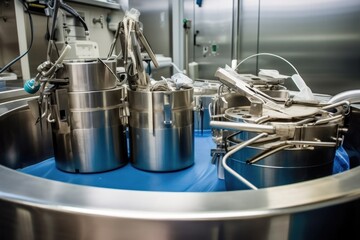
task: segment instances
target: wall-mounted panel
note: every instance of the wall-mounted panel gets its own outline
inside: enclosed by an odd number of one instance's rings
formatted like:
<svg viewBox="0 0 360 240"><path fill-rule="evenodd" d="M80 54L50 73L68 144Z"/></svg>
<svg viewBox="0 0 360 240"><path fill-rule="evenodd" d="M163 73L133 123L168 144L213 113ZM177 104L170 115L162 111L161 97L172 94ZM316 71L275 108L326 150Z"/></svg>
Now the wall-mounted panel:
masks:
<svg viewBox="0 0 360 240"><path fill-rule="evenodd" d="M196 35L196 41L194 44L194 59L199 65L199 79L215 79L214 75L218 67L223 67L227 64L230 65L232 56L233 24L233 0L227 0L219 1L217 0L207 0L202 3L201 7L196 5L195 8L194 32Z"/></svg>
<svg viewBox="0 0 360 240"><path fill-rule="evenodd" d="M253 54L257 53L258 49L258 41L259 9L260 5L259 0L243 0L239 1L238 14L238 19L236 19L238 22L238 38L237 42L238 46L238 62ZM251 58L239 66L238 71L241 73L249 73L256 74L257 64L257 58Z"/></svg>
<svg viewBox="0 0 360 240"><path fill-rule="evenodd" d="M339 92L356 88L360 88L360 2L357 0L314 0L298 1L274 0L272 1L260 1L259 52L269 52L277 54L290 60L298 69L304 79L314 92L334 94ZM259 68L274 68L279 70L285 74L293 74L294 72L288 65L277 59L269 57L259 57Z"/></svg>

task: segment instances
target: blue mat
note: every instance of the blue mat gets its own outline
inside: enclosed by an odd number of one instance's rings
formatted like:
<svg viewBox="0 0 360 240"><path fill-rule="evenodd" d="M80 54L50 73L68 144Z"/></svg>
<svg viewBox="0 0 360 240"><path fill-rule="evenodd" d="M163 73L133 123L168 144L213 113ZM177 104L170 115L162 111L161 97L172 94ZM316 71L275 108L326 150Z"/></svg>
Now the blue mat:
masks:
<svg viewBox="0 0 360 240"><path fill-rule="evenodd" d="M212 140L210 130L201 135L199 131L195 133L195 164L187 169L175 172L163 173L157 173L142 171L135 168L130 164L115 170L102 173L87 174L62 172L56 168L54 157L39 163L19 170L24 173L48 179L53 180L76 184L100 187L108 188L132 190L155 191L186 192L207 192L226 191L225 182L217 178L217 170L215 165L211 164L210 150L216 147ZM337 150L334 162L333 175L349 169L349 157L341 145Z"/></svg>
<svg viewBox="0 0 360 240"><path fill-rule="evenodd" d="M226 191L224 181L217 178L217 173L216 166L211 163L210 149L216 147L211 138L210 132L205 132L202 136L198 133L195 134L195 164L187 169L175 172L165 173L159 173L147 172L136 169L129 164L121 168L115 170L102 173L91 174L71 173L62 172L56 168L54 157L39 163L19 170L24 173L48 179L53 180L76 184L100 187L131 190L156 191L187 192L203 192Z"/></svg>

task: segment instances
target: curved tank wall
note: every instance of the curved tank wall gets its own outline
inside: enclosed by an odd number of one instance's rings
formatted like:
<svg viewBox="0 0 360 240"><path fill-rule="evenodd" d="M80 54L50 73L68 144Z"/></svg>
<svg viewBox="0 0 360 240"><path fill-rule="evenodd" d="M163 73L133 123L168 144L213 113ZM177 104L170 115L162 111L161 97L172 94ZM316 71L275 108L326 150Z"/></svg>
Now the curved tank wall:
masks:
<svg viewBox="0 0 360 240"><path fill-rule="evenodd" d="M204 193L134 191L83 186L54 181L32 176L12 170L23 166L47 159L52 150L47 137L39 137L40 129L35 125L26 122L33 122L25 100L1 104L0 109L1 148L0 159L0 197L0 230L2 239L200 239L336 239L359 238L357 227L360 217L360 168L356 167L344 173L306 182L256 190Z"/></svg>

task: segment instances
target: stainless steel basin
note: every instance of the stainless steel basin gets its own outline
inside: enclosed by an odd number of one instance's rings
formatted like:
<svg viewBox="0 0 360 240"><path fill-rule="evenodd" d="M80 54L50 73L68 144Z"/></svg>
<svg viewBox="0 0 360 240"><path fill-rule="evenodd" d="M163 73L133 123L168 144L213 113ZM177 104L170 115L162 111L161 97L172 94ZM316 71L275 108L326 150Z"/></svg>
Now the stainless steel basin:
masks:
<svg viewBox="0 0 360 240"><path fill-rule="evenodd" d="M259 190L251 190L209 193L150 192L99 188L69 184L35 177L18 172L13 169L47 159L52 150L48 134L40 135L38 126L33 124L32 116L26 106L26 99L18 102L0 104L0 141L1 145L0 158L0 201L0 227L1 239L174 239L347 239L350 235L354 240L359 238L358 225L360 218L360 168L356 167L344 173L304 182L277 187L272 187Z"/></svg>

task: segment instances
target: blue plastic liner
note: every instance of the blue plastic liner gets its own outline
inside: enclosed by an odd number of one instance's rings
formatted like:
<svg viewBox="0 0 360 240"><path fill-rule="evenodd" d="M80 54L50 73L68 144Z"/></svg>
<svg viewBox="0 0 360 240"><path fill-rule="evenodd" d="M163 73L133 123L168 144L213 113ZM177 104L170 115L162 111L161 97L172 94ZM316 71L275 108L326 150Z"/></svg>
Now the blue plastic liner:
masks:
<svg viewBox="0 0 360 240"><path fill-rule="evenodd" d="M211 163L210 149L215 147L209 132L202 135L195 134L195 164L189 168L175 172L161 173L148 172L136 169L129 164L121 168L106 172L89 174L73 173L67 173L56 169L54 157L39 163L19 170L24 173L48 179L53 180L76 184L100 187L108 188L132 190L155 191L186 192L203 192L226 191L224 181L217 178L217 173L216 166Z"/></svg>
<svg viewBox="0 0 360 240"><path fill-rule="evenodd" d="M350 169L350 160L348 154L343 147L344 146L339 146L336 152L334 161L333 170L333 174L335 174L343 172Z"/></svg>
<svg viewBox="0 0 360 240"><path fill-rule="evenodd" d="M215 165L211 164L210 150L215 147L211 137L211 131L201 133L195 131L195 164L189 168L175 172L161 173L148 172L136 169L129 164L121 168L106 172L89 174L73 173L67 173L56 169L54 157L39 163L19 170L24 173L48 179L53 180L76 184L100 187L109 188L131 190L156 191L183 192L207 192L226 191L225 182L217 178L217 170ZM333 174L339 173L349 169L349 158L347 153L341 145L337 150L334 161Z"/></svg>

